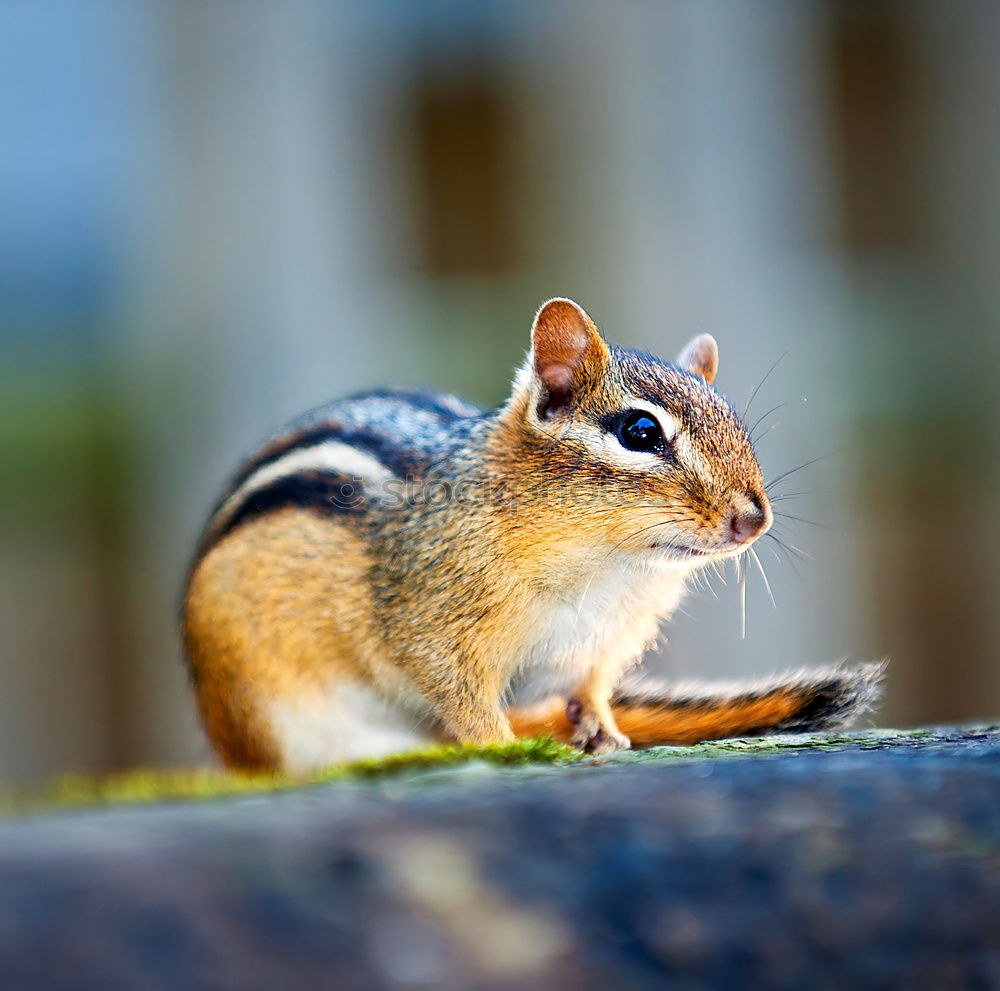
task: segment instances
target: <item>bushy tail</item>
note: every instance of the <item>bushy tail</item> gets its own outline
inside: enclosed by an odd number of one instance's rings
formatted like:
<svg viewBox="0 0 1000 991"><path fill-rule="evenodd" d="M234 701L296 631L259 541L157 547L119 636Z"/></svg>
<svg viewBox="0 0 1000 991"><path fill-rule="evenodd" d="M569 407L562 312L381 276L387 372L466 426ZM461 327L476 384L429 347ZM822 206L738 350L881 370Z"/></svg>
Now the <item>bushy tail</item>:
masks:
<svg viewBox="0 0 1000 991"><path fill-rule="evenodd" d="M872 707L880 696L885 663L869 663L851 669L843 665L781 676L769 681L750 685L721 685L713 690L703 686L679 686L673 690L646 685L620 689L612 700L612 709L620 731L631 739L633 747L690 744L729 737L818 731L841 727ZM566 699L554 697L529 707L512 709L508 714L517 737L548 735L567 742L574 734L574 724L566 717Z"/></svg>

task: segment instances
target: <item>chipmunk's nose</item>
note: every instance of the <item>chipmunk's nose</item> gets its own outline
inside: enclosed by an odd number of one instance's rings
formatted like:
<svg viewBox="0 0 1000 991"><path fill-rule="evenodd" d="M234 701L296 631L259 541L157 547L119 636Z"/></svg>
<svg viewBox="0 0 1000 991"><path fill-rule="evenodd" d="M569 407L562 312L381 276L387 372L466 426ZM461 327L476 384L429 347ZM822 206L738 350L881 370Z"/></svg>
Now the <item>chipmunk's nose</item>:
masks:
<svg viewBox="0 0 1000 991"><path fill-rule="evenodd" d="M730 518L730 539L739 544L748 543L762 534L769 525L768 513L755 501L748 506L734 513Z"/></svg>

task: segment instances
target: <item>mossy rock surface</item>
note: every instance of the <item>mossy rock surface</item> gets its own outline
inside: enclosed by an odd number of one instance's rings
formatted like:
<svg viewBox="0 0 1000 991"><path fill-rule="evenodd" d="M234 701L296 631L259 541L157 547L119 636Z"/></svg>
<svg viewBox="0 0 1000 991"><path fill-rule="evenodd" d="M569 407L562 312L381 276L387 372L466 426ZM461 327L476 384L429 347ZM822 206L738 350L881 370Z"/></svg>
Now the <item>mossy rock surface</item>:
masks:
<svg viewBox="0 0 1000 991"><path fill-rule="evenodd" d="M35 789L10 790L0 797L0 813L9 817L99 806L213 799L242 795L261 794L332 783L373 782L401 777L412 777L474 765L502 768L521 768L534 765L559 766L579 759L580 755L575 749L544 738L493 746L443 745L377 759L361 760L329 768L310 775L255 773L235 773L215 768L164 770L137 770L101 777L70 774Z"/></svg>
<svg viewBox="0 0 1000 991"><path fill-rule="evenodd" d="M140 804L209 799L269 793L335 783L397 783L400 778L412 783L448 781L448 772L474 773L479 769L538 770L578 763L596 767L607 763L666 762L679 763L702 760L820 751L838 751L850 748L875 749L924 745L933 736L943 743L947 738L947 730L916 729L912 730L872 730L841 734L800 734L750 738L735 738L690 746L658 747L595 758L546 738L492 746L448 745L335 766L310 775L234 773L215 768L164 770L137 770L101 777L69 774L36 788L0 792L0 816L9 817L120 804Z"/></svg>
<svg viewBox="0 0 1000 991"><path fill-rule="evenodd" d="M88 806L17 816L0 824L0 968L4 987L20 989L265 988L697 988L1000 987L1000 731L987 727L838 736L775 737L583 759L560 748L425 754L333 771L320 783L165 778L156 776L47 796ZM246 785L247 793L217 796Z"/></svg>

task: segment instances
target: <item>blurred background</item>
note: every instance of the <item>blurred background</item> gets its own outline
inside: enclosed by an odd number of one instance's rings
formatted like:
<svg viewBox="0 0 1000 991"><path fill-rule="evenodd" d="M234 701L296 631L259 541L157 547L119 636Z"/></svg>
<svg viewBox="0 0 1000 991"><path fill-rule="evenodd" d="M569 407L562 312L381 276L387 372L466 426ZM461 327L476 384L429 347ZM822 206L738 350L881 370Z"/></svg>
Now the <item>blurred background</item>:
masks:
<svg viewBox="0 0 1000 991"><path fill-rule="evenodd" d="M282 420L341 393L379 384L432 384L492 406L503 398L539 302L556 293L579 299L613 340L672 356L691 335L708 330L721 341L720 386L739 407L780 357L754 401L749 422L784 402L759 428L766 478L822 457L777 485L778 509L823 525L780 518L779 534L808 556L763 554L778 607L774 612L758 575L750 575L746 640L742 640L735 583L692 595L651 667L670 676L743 677L841 658L892 657L882 724L938 722L1000 715L1000 528L997 498L1000 433L1000 5L989 2L581 2L577 0L298 2L4 2L0 19L0 782L21 782L57 772L210 760L191 708L176 632L180 581L206 510L241 455Z"/></svg>

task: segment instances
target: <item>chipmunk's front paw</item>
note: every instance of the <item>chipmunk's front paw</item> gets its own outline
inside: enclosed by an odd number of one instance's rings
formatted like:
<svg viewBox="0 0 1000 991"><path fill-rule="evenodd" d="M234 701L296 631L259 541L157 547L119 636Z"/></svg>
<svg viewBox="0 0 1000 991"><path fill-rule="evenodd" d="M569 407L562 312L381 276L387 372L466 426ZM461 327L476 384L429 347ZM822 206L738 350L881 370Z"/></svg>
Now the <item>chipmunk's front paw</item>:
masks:
<svg viewBox="0 0 1000 991"><path fill-rule="evenodd" d="M575 725L575 731L571 739L571 744L590 754L603 754L631 748L630 740L614 727L603 724L595 713L588 711L581 703L574 699L567 704L566 714L569 721Z"/></svg>
<svg viewBox="0 0 1000 991"><path fill-rule="evenodd" d="M630 749L631 743L628 737L615 730L611 730L606 727L598 726L594 732L582 743L577 743L575 736L573 742L587 753L592 754L603 754Z"/></svg>

